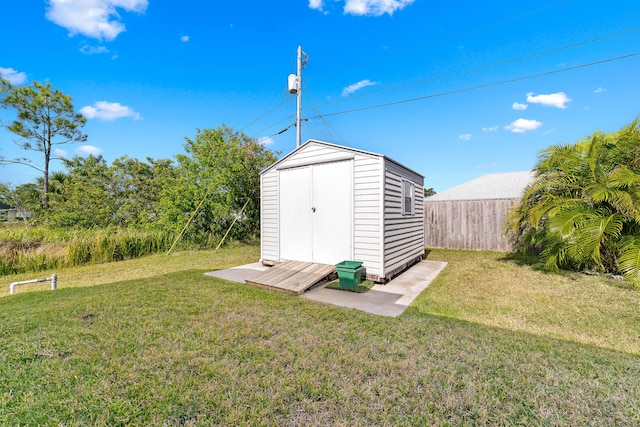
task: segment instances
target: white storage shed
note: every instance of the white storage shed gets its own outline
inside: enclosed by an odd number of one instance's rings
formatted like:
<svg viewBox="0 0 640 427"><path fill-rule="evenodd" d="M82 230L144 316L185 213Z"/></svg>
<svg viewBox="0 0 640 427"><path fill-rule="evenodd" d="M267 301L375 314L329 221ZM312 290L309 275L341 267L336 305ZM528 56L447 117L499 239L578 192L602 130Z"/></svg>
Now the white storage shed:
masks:
<svg viewBox="0 0 640 427"><path fill-rule="evenodd" d="M368 278L382 283L408 266L422 259L424 254L423 176L383 155L310 139L261 173L261 262L268 264L291 260L329 264L336 264L345 260L362 261Z"/></svg>

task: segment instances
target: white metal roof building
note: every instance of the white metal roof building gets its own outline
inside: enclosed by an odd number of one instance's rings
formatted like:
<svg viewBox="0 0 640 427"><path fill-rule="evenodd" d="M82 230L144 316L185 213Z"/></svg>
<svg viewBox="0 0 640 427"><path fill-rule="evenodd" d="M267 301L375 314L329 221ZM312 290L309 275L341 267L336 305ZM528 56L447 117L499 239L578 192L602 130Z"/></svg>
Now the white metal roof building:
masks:
<svg viewBox="0 0 640 427"><path fill-rule="evenodd" d="M487 200L518 199L521 197L526 186L532 182L535 176L533 172L526 171L522 172L499 173L484 175L435 195L425 198L425 201L432 202L436 201L467 200Z"/></svg>
<svg viewBox="0 0 640 427"><path fill-rule="evenodd" d="M535 175L532 171L503 173L485 175L424 199L425 214L425 246L433 248L512 251L511 245L504 235L508 211L521 197L526 187L533 182Z"/></svg>

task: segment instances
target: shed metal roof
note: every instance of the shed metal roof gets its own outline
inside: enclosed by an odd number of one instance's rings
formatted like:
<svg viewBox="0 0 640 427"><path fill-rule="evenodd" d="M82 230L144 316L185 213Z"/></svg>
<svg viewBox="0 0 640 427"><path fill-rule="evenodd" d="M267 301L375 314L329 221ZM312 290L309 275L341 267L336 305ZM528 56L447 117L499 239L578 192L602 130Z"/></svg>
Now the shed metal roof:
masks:
<svg viewBox="0 0 640 427"><path fill-rule="evenodd" d="M481 200L504 199L517 199L521 197L526 186L533 182L535 177L535 173L527 171L521 172L501 173L485 175L434 195L425 198L425 202L464 200Z"/></svg>
<svg viewBox="0 0 640 427"><path fill-rule="evenodd" d="M298 147L262 171L261 175L276 167L281 163L309 145L323 145L337 149L369 156L381 157L391 162L423 178L425 176L415 171L385 155L354 148L339 145L313 139L309 139Z"/></svg>

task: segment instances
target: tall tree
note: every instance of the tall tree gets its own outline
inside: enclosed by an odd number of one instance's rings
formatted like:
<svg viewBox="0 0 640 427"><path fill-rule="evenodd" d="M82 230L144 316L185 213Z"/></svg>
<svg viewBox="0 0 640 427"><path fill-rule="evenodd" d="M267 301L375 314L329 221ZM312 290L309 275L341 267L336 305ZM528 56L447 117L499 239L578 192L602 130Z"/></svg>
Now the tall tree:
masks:
<svg viewBox="0 0 640 427"><path fill-rule="evenodd" d="M11 84L5 79L1 76L0 77L0 97L3 97L11 88ZM3 106L2 103L2 98L0 98L0 107Z"/></svg>
<svg viewBox="0 0 640 427"><path fill-rule="evenodd" d="M609 135L597 132L590 137L573 144L553 146L543 152L534 170L537 174L536 180L527 188L519 205L511 212L510 224L516 248L522 250L538 248L545 264L551 271L560 268L590 269L623 274L632 282L640 285L640 119L635 119L632 123Z"/></svg>
<svg viewBox="0 0 640 427"><path fill-rule="evenodd" d="M255 140L224 125L215 129L198 130L194 140L186 138L185 148L186 154L177 155L178 173L172 183L165 188L161 204L163 212L162 222L167 227L174 227L178 232L201 204L198 215L192 221L190 228L193 234L212 234L222 235L234 219L238 221L231 234L234 238L243 239L259 233L260 172L277 160L276 154ZM239 213L246 204L245 211Z"/></svg>
<svg viewBox="0 0 640 427"><path fill-rule="evenodd" d="M11 89L11 84L5 79L1 76L0 77L0 109L2 109L6 108L6 106L3 101L4 99L5 94ZM3 161L4 157L0 155L0 164L3 164ZM1 118L0 119L0 127L1 127L5 126Z"/></svg>
<svg viewBox="0 0 640 427"><path fill-rule="evenodd" d="M110 168L113 185L114 195L118 201L118 211L117 215L122 224L139 227L146 227L158 221L158 208L160 203L162 191L175 175L175 168L172 161L167 159L155 159L148 157L145 162L125 156L114 160Z"/></svg>
<svg viewBox="0 0 640 427"><path fill-rule="evenodd" d="M85 157L75 156L70 159L63 159L67 173L54 175L54 182L55 192L51 193L51 208L47 214L50 224L61 227L80 228L105 227L118 223L117 213L119 201L114 197L113 182L111 172L105 160L100 156L91 156Z"/></svg>
<svg viewBox="0 0 640 427"><path fill-rule="evenodd" d="M7 89L5 98L0 101L4 107L16 110L18 116L9 124L8 129L20 138L15 142L24 150L42 153L42 167L28 158L4 159L2 163L15 163L29 166L43 173L42 205L47 210L49 203L49 164L52 159L53 147L57 145L86 141L87 136L81 130L87 120L81 114L75 113L71 97L52 87L50 83L43 84L34 81L31 85Z"/></svg>

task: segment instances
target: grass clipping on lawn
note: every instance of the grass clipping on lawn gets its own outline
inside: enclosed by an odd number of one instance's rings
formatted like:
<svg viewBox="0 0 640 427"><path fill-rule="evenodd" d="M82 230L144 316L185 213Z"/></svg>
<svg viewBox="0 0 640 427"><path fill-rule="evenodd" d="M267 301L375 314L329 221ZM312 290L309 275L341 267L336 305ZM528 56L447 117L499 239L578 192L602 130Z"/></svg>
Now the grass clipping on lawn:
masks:
<svg viewBox="0 0 640 427"><path fill-rule="evenodd" d="M27 291L0 298L0 425L535 425L640 425L640 336L639 292L603 279L578 275L560 276L538 272L502 254L435 251L428 258L449 261L449 265L404 314L396 318L378 316L205 276L204 272L250 262L260 255L256 248L198 252L58 271L61 285L57 291Z"/></svg>

